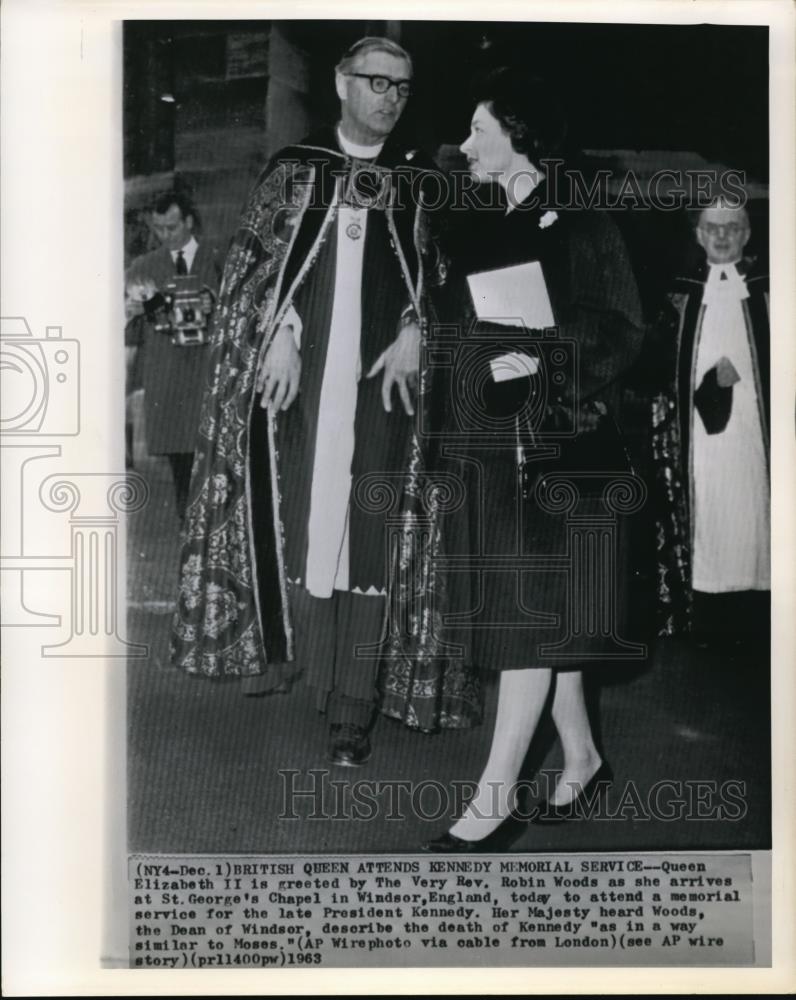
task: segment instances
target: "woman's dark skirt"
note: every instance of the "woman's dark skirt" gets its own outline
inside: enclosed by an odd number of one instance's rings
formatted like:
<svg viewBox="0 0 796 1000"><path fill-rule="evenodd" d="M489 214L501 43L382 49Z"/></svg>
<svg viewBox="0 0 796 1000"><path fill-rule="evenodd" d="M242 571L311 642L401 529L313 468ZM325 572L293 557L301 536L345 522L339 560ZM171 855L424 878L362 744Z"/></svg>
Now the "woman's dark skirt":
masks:
<svg viewBox="0 0 796 1000"><path fill-rule="evenodd" d="M466 662L482 669L497 671L528 668L563 668L638 656L638 649L627 641L629 583L631 578L629 515L622 512L634 487L627 472L580 471L580 466L550 460L549 454L526 452L521 472L515 447L470 447L458 470L465 484L466 503L448 518L446 549L453 570L448 577L449 597L447 621L452 639L464 645Z"/></svg>

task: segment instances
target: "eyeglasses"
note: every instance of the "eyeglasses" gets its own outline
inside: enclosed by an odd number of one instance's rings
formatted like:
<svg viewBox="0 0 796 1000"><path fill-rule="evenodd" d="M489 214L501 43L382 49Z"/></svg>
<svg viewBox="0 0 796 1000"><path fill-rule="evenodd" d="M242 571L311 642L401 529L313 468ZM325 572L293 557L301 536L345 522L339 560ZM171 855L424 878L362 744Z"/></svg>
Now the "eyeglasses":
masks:
<svg viewBox="0 0 796 1000"><path fill-rule="evenodd" d="M732 222L727 224L705 223L700 225L698 228L709 236L721 236L725 235L736 236L747 229L746 225Z"/></svg>
<svg viewBox="0 0 796 1000"><path fill-rule="evenodd" d="M385 76L351 72L344 74L347 76L367 79L373 92L380 95L385 94L394 86L397 94L400 98L405 99L412 94L411 80L394 80Z"/></svg>

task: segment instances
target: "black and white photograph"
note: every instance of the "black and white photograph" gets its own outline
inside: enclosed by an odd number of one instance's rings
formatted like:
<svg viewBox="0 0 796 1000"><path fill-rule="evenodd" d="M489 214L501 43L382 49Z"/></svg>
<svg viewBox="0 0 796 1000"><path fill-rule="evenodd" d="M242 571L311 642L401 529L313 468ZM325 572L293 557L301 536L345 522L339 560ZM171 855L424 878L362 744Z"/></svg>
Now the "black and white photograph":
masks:
<svg viewBox="0 0 796 1000"><path fill-rule="evenodd" d="M63 254L64 318L26 301L46 274L14 261L27 293L5 295L2 324L4 508L4 624L14 658L39 655L63 686L102 686L100 838L98 971L138 976L142 994L192 969L197 994L245 971L258 993L295 990L291 974L515 970L671 970L670 989L694 992L697 970L744 972L723 988L742 993L779 964L783 881L793 881L775 821L787 804L783 720L792 701L793 411L792 290L779 292L793 260L792 124L777 117L777 96L794 73L781 4L700 4L638 16L637 6L475 9L383 20L270 8L120 8L104 25L107 125L74 107L69 169L106 177L85 205L87 228L62 239L52 191L6 182L12 224L49 218L42 260ZM99 232L103 305L102 322L92 321L87 242ZM81 25L69 66L97 60L91 28ZM15 712L42 700L10 688ZM16 769L6 802L23 801ZM110 443L93 464L80 449ZM413 988L440 993L438 979Z"/></svg>
<svg viewBox="0 0 796 1000"><path fill-rule="evenodd" d="M770 847L770 612L767 28L761 27L469 22L127 22L124 26L127 463L151 488L149 503L131 516L128 557L130 633L149 653L129 662L129 832L132 851L253 852L578 851ZM718 80L736 99L710 104Z"/></svg>

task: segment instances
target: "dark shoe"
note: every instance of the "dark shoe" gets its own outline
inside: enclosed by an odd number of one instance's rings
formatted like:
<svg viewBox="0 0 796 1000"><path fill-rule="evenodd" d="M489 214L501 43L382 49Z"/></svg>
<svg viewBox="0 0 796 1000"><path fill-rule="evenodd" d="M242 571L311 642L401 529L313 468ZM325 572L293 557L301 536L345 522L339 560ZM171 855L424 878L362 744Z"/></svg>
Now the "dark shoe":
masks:
<svg viewBox="0 0 796 1000"><path fill-rule="evenodd" d="M525 822L510 814L491 834L479 840L466 840L448 832L421 845L421 851L432 853L501 853L509 851L513 843L517 840L525 826Z"/></svg>
<svg viewBox="0 0 796 1000"><path fill-rule="evenodd" d="M257 691L244 692L244 697L252 699L262 699L270 696L290 693L289 692L290 688L287 682L283 682L276 686L265 690Z"/></svg>
<svg viewBox="0 0 796 1000"><path fill-rule="evenodd" d="M371 746L367 729L361 726L349 723L330 725L330 740L327 752L327 758L330 763L342 766L355 767L363 765L371 757Z"/></svg>
<svg viewBox="0 0 796 1000"><path fill-rule="evenodd" d="M593 776L570 803L564 806L557 806L549 802L544 803L540 806L537 815L533 817L532 822L537 825L556 825L570 820L583 818L584 814L583 809L579 807L580 802L587 804L591 807L596 805L599 798L605 795L614 777L611 767L604 761Z"/></svg>
<svg viewBox="0 0 796 1000"><path fill-rule="evenodd" d="M500 853L509 851L526 827L529 816L533 814L528 812L518 804L489 835L479 840L466 840L448 832L421 845L421 851L434 853ZM524 796L523 806L527 806L527 796Z"/></svg>
<svg viewBox="0 0 796 1000"><path fill-rule="evenodd" d="M421 849L426 852L437 853L472 852L477 852L480 841L469 841L458 837L452 833L446 832L440 836L426 842L421 845Z"/></svg>

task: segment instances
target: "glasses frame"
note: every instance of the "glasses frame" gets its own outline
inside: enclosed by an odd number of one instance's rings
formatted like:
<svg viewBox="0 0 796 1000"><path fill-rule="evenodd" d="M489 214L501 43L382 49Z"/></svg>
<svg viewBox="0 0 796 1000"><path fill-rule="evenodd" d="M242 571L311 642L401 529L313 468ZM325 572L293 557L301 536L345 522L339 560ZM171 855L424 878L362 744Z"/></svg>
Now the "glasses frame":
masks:
<svg viewBox="0 0 796 1000"><path fill-rule="evenodd" d="M383 74L368 74L356 72L346 72L345 76L367 79L369 83L371 91L380 95L387 94L392 87L396 87L396 94L399 99L408 99L412 94L412 81L408 79L395 80ZM375 80L382 80L387 82L387 86L382 90L376 89Z"/></svg>
<svg viewBox="0 0 796 1000"><path fill-rule="evenodd" d="M750 229L746 224L733 222L729 223L714 223L710 222L699 225L699 230L710 236L717 236L728 235L735 236Z"/></svg>

